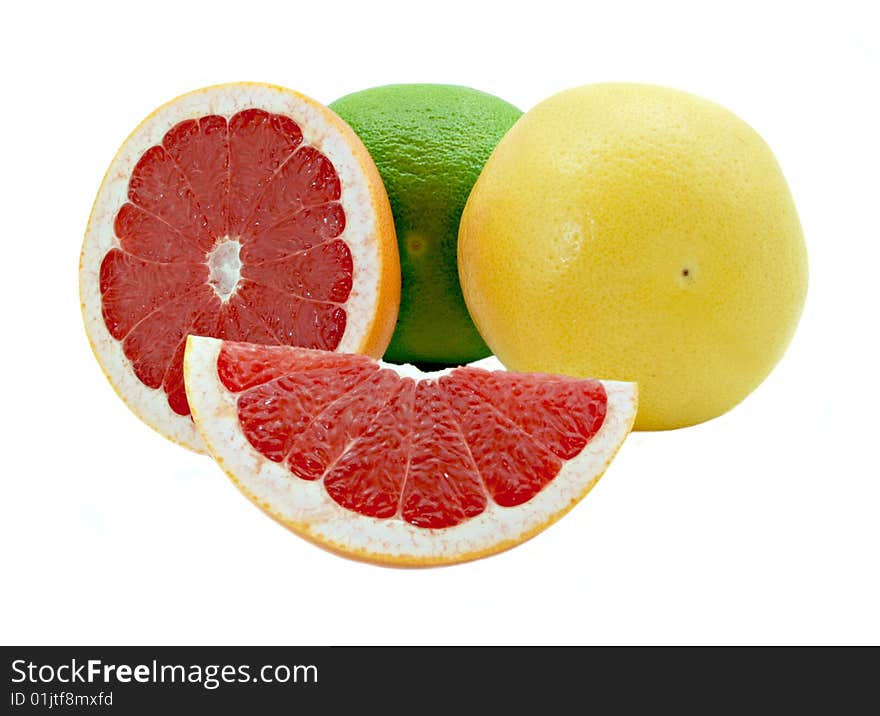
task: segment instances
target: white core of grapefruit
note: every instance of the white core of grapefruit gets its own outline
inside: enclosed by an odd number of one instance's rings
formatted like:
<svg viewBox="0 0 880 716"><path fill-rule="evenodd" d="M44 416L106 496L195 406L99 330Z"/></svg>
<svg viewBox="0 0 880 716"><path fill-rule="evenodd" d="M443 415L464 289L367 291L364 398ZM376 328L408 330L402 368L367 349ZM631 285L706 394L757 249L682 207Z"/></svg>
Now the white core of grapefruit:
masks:
<svg viewBox="0 0 880 716"><path fill-rule="evenodd" d="M138 161L146 150L161 143L167 131L182 121L214 114L228 118L241 110L255 108L287 116L297 122L303 134L302 146L311 145L328 157L337 172L341 185L340 202L346 214L346 227L340 237L349 245L353 264L352 287L348 300L342 305L347 315L345 331L337 348L341 352L359 352L376 315L382 259L376 237L378 229L369 183L349 142L339 129L340 120L328 109L292 90L259 83L236 83L205 88L179 97L162 106L143 121L127 139L111 163L100 188L88 223L80 261L80 291L83 316L90 344L108 379L125 402L142 420L172 440L198 452L205 452L204 444L190 417L177 415L169 406L164 390L148 388L135 375L119 341L109 334L103 319L99 280L101 262L108 251L121 245L114 232L114 220L119 209L128 199L129 180Z"/></svg>
<svg viewBox="0 0 880 716"><path fill-rule="evenodd" d="M440 529L418 527L398 518L379 519L345 509L329 496L321 481L308 481L294 476L283 463L271 461L251 446L240 426L236 403L238 394L228 390L219 379L217 366L222 340L191 335L187 341L184 368L187 395L194 419L211 454L246 496L284 525L300 535L334 551L367 561L414 566L459 562L493 554L518 544L555 522L585 496L602 475L632 427L637 407L637 387L634 383L602 381L607 394L607 413L601 428L579 454L564 464L555 478L530 500L515 507L502 507L490 500L482 514L454 526ZM381 367L395 370L399 375L419 379L432 378L448 371L426 374L411 366L380 363Z"/></svg>

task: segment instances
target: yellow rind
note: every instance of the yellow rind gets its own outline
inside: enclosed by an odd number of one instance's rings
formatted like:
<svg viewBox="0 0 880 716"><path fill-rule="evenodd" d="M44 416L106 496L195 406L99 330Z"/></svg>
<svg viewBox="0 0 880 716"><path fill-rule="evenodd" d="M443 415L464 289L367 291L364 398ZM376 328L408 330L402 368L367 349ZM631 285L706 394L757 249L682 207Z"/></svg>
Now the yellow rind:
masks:
<svg viewBox="0 0 880 716"><path fill-rule="evenodd" d="M782 357L800 319L809 283L806 245L791 192L772 150L752 127L728 110L706 99L668 88L626 83L604 83L568 89L530 108L497 145L470 194L460 222L458 264L463 294L477 329L506 368L639 382L642 400L635 430L668 430L694 425L724 414L757 388Z"/></svg>

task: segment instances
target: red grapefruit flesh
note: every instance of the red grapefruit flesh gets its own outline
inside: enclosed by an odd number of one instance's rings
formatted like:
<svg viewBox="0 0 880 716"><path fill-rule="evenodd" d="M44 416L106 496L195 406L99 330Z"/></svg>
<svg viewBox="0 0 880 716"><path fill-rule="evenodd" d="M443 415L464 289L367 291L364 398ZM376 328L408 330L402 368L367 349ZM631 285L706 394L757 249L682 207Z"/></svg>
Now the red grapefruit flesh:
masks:
<svg viewBox="0 0 880 716"><path fill-rule="evenodd" d="M391 366L366 357L284 346L264 346L192 336L188 339L185 361L186 390L197 427L212 454L249 498L296 532L335 551L374 562L421 565L457 562L491 554L519 543L551 524L583 497L601 475L630 430L636 412L637 394L635 384L536 374L491 372L469 366L424 375L411 366Z"/></svg>
<svg viewBox="0 0 880 716"><path fill-rule="evenodd" d="M183 354L188 333L234 340L381 355L391 337L399 299L399 271L393 227L384 187L366 150L351 130L329 110L295 92L265 85L237 84L205 89L176 99L149 117L122 146L99 192L86 235L81 266L81 293L87 330L96 355L114 386L130 406L158 431L196 450L203 447L192 422L183 379Z"/></svg>

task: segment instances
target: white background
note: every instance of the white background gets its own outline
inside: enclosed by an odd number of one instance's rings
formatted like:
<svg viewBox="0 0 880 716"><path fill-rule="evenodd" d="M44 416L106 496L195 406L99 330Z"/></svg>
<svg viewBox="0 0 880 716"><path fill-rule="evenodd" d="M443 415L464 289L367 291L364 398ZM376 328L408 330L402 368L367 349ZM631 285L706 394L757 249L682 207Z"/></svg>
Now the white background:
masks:
<svg viewBox="0 0 880 716"><path fill-rule="evenodd" d="M2 589L0 596L0 638L4 643L553 644L880 644L880 469L878 465L878 273L880 269L877 21L868 2L802 3L540 3L214 2L201 5L179 2L14 4L6 8L2 44L3 349ZM774 149L793 190L809 246L811 282L805 313L791 348L770 378L736 410L710 423L677 432L632 435L597 488L561 522L513 551L463 566L415 571L370 566L334 556L293 536L249 504L210 459L186 452L148 429L118 400L93 359L80 320L77 284L78 254L89 211L106 166L129 131L156 106L187 90L236 79L284 84L327 103L351 91L393 82L456 82L494 93L525 109L561 89L609 79L650 82L686 89L724 104L752 124Z"/></svg>

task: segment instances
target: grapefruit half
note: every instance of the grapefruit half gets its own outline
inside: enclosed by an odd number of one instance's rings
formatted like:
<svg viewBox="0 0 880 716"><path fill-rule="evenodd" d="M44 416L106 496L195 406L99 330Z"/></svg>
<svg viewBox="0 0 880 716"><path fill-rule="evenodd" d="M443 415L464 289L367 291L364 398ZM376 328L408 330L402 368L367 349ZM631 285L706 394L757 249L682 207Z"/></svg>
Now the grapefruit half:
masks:
<svg viewBox="0 0 880 716"><path fill-rule="evenodd" d="M191 418L183 380L183 354L188 333L269 344L287 344L381 356L391 339L399 306L400 284L399 261L392 216L382 180L364 146L347 124L326 107L294 91L266 84L238 83L205 88L180 97L154 111L127 139L112 162L100 188L87 227L80 263L80 294L85 325L92 349L113 387L135 413L165 436L198 452L205 449Z"/></svg>
<svg viewBox="0 0 880 716"><path fill-rule="evenodd" d="M294 532L335 552L372 562L416 566L459 562L492 554L513 546L538 533L571 509L595 485L630 430L637 410L636 384L537 374L491 372L468 366L425 374L410 366L385 364L365 356L283 346L267 346L189 336L184 365L186 389L195 422L210 452L247 497Z"/></svg>

